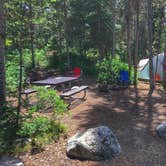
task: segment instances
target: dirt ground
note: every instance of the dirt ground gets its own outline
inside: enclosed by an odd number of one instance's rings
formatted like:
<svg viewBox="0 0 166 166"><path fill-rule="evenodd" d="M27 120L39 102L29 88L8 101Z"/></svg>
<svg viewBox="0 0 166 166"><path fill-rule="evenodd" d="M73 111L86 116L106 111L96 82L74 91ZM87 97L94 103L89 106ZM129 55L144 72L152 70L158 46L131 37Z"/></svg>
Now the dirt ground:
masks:
<svg viewBox="0 0 166 166"><path fill-rule="evenodd" d="M138 96L135 100L135 91L133 86L132 86L126 90L120 91L111 91L107 93L102 93L97 90L95 82L91 80L88 80L87 83L90 87L87 93L87 100L79 102L77 100L72 106L71 113L64 116L63 121L68 127L68 133L67 138L62 138L57 142L55 144L46 146L42 152L34 154L26 153L28 154L22 154L20 157L25 163L26 166L166 166L166 142L158 137L156 134L155 129L157 125L165 121L166 121L166 95L161 87L157 86L157 87L151 99L147 97L149 85L146 83L140 82L138 86ZM117 157L110 161L95 162L93 161L82 161L69 159L66 155L66 149L67 139L72 136L78 131L87 129L93 127L99 126L101 125L106 125L110 127L113 131L117 137L121 145L122 149L122 153Z"/></svg>

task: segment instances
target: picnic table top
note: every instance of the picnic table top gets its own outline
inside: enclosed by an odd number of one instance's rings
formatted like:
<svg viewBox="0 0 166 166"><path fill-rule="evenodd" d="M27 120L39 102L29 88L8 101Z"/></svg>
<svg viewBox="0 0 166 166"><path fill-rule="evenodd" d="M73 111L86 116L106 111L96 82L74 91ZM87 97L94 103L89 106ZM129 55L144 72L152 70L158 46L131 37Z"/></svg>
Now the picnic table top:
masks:
<svg viewBox="0 0 166 166"><path fill-rule="evenodd" d="M68 77L63 76L59 77L50 77L46 79L42 80L36 81L31 82L31 84L36 85L56 85L65 83L73 81L79 79L76 77Z"/></svg>

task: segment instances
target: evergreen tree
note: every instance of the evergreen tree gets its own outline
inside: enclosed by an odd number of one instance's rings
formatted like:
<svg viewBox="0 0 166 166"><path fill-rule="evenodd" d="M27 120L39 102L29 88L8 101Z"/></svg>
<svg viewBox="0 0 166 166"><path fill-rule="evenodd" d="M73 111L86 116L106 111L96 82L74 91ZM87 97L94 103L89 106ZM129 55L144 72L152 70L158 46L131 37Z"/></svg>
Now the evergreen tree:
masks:
<svg viewBox="0 0 166 166"><path fill-rule="evenodd" d="M4 1L2 0L0 2L0 72L1 70L0 75L0 108L2 108L2 107L5 103L6 96L5 77L5 24L4 9Z"/></svg>

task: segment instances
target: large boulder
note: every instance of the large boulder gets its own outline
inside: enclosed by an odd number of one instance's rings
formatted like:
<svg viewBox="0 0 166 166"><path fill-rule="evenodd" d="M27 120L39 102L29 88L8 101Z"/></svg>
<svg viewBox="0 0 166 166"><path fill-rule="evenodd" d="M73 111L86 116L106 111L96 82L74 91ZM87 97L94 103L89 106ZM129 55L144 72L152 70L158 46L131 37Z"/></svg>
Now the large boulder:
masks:
<svg viewBox="0 0 166 166"><path fill-rule="evenodd" d="M156 130L158 135L160 135L158 136L166 140L166 122L163 123L157 126Z"/></svg>
<svg viewBox="0 0 166 166"><path fill-rule="evenodd" d="M87 131L80 133L78 133L72 137L68 140L67 151L67 153L68 157L76 159L85 160L97 160L95 161L104 160L108 160L120 154L121 150L120 144L119 143L116 137L111 130L111 129L106 126L99 126L99 127L88 129Z"/></svg>

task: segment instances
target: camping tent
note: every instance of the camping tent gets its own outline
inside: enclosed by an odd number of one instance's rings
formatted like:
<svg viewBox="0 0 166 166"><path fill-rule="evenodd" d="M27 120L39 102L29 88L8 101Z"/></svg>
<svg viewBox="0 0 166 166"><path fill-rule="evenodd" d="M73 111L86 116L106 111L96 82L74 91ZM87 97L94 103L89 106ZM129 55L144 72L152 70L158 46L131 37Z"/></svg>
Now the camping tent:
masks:
<svg viewBox="0 0 166 166"><path fill-rule="evenodd" d="M158 54L158 55L153 57L153 64L155 77L156 81L162 81L163 75L163 65L164 53L160 53L162 54ZM144 59L140 60L140 61L138 65L138 78L140 79L149 80L149 59ZM157 59L158 58L157 68L156 70L156 65ZM155 73L156 71L156 75Z"/></svg>

